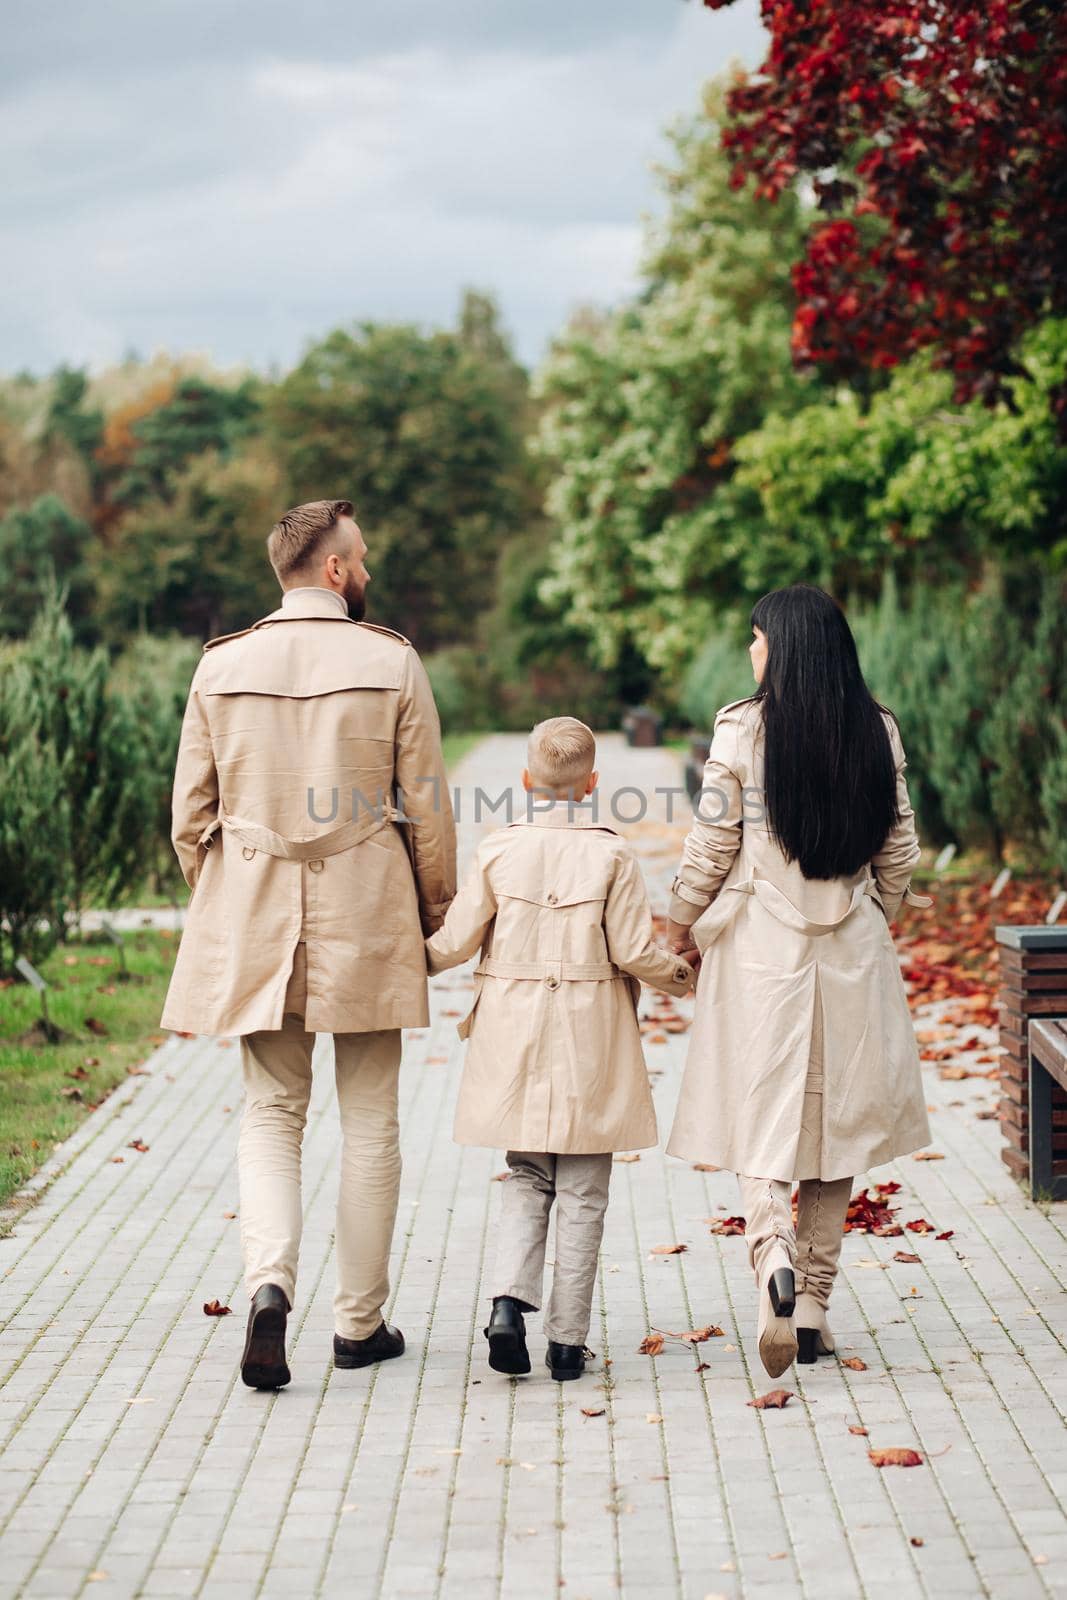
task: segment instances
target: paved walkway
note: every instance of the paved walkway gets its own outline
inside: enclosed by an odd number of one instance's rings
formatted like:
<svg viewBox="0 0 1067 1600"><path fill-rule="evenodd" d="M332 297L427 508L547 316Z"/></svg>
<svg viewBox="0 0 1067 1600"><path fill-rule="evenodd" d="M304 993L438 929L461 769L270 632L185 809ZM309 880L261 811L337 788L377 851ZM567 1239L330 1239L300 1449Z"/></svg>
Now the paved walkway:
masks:
<svg viewBox="0 0 1067 1600"><path fill-rule="evenodd" d="M484 1283L499 1196L500 1154L457 1148L448 1138L461 1050L453 1029L471 985L466 972L435 982L433 1025L409 1036L402 1082L405 1169L390 1315L408 1335L408 1356L375 1371L336 1374L330 1366L331 1226L338 1152L330 1073L319 1072L307 1137L305 1249L292 1335L293 1386L275 1397L249 1392L236 1379L246 1310L240 1285L234 1153L240 1090L234 1041L170 1039L55 1157L58 1175L0 1248L0 1596L390 1597L687 1600L723 1595L898 1600L901 1595L1028 1597L1067 1595L1065 1209L1029 1205L1000 1164L991 1082L927 1074L937 1161L904 1161L874 1176L901 1183L896 1221L929 1220L935 1231L894 1237L848 1236L834 1314L843 1356L858 1358L862 1371L826 1361L781 1380L795 1394L784 1410L753 1410L750 1400L770 1387L753 1353L754 1294L740 1237L713 1235L708 1223L738 1210L734 1180L650 1153L616 1165L592 1342L600 1357L582 1384L555 1386L541 1367L538 1322L533 1318L534 1374L519 1383L491 1374L483 1361ZM603 741L602 783L652 787L678 781L672 757ZM522 741L497 735L467 758L458 778L495 792L521 765ZM670 1122L686 1035L656 1028L646 1046L663 1126ZM660 905L675 862L680 829L649 819L632 830ZM711 1324L724 1332L694 1346L670 1338L658 1358L637 1353L650 1329L679 1333ZM926 1459L918 1468L874 1467L868 1448L915 1447ZM217 1297L234 1315L205 1317L202 1304ZM463 821L465 852L477 830Z"/></svg>

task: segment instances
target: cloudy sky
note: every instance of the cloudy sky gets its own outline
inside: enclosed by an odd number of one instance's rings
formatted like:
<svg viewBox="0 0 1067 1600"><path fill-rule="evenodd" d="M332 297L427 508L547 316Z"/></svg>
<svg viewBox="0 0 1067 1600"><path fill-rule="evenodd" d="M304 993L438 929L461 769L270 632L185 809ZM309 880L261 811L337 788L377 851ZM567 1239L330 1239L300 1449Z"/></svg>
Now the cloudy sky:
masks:
<svg viewBox="0 0 1067 1600"><path fill-rule="evenodd" d="M0 371L46 370L63 361L99 368L133 350L209 351L221 364L289 365L313 338L337 324L370 317L449 323L465 283L495 291L522 358L534 362L575 303L612 303L633 286L642 214L656 203L648 165L662 153L661 127L696 104L700 83L738 57L754 65L763 54L755 0L718 14L687 0L298 0L7 0L0 76L0 236L7 288L0 305Z"/></svg>

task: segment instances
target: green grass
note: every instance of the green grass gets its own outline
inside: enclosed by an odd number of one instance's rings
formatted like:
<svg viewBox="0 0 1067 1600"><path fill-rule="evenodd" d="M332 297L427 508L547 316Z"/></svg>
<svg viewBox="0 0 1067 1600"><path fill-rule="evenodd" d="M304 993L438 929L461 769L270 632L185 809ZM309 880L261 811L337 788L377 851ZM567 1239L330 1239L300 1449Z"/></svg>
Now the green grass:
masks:
<svg viewBox="0 0 1067 1600"><path fill-rule="evenodd" d="M465 755L487 736L486 732L468 731L445 734L442 739L442 744L444 759L447 770L451 773Z"/></svg>
<svg viewBox="0 0 1067 1600"><path fill-rule="evenodd" d="M48 1159L55 1144L68 1137L98 1103L167 1036L157 1026L178 940L176 936L145 929L123 936L127 966L141 982L117 983L118 951L112 946L88 941L61 945L40 966L48 985L47 1000L50 1019L71 1036L56 1044L18 1042L40 1018L39 994L22 981L0 980L0 1206ZM104 1032L85 1025L90 1017Z"/></svg>

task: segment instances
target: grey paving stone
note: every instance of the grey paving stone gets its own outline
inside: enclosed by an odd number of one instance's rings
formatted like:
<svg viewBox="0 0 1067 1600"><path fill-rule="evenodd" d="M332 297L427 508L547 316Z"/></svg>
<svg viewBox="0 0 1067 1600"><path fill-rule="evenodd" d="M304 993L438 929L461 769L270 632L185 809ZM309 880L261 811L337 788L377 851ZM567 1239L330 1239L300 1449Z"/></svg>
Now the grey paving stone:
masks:
<svg viewBox="0 0 1067 1600"><path fill-rule="evenodd" d="M754 1356L754 1298L742 1239L712 1236L705 1219L738 1210L735 1180L646 1150L638 1162L616 1164L590 1343L600 1356L581 1385L553 1386L541 1367L541 1318L528 1319L536 1370L519 1384L490 1373L483 1343L502 1154L455 1147L448 1138L462 1052L453 1027L472 990L468 969L433 981L431 1026L407 1032L401 1095L405 1166L388 1313L409 1337L405 1361L353 1374L332 1371L332 1237L338 1144L328 1038L318 1041L305 1159L305 1240L291 1342L292 1388L275 1398L249 1394L236 1379L244 1319L233 1164L240 1090L235 1045L171 1037L57 1155L57 1176L0 1249L0 1596L75 1595L90 1572L107 1571L98 1592L117 1596L374 1595L376 1600L479 1600L485 1596L702 1600L705 1596L888 1600L890 1595L1067 1597L1067 1453L1061 1420L1067 1401L1067 1207L1029 1205L999 1163L997 1126L973 1115L991 1096L987 1083L926 1081L939 1163L900 1162L869 1177L901 1182L900 1219L926 1215L954 1238L907 1237L921 1264L893 1264L899 1240L847 1237L833 1314L842 1353L861 1355L869 1370L854 1374L827 1360L780 1380L799 1396L782 1412L756 1413L746 1402L772 1385ZM672 754L629 750L614 736L600 742L602 784L677 782ZM631 830L657 907L662 909L684 829L653 818ZM496 791L522 768L522 738L498 734L467 757L460 781ZM687 1043L683 1032L647 1049L661 1125L669 1123ZM636 1353L650 1327L682 1332L711 1321L725 1334L692 1350L673 1340L655 1360ZM923 1468L875 1470L868 1447L913 1444L929 1458ZM216 1296L235 1308L232 1318L205 1320L200 1304ZM113 1165L133 1136L150 1144L148 1154ZM690 1248L667 1260L650 1252L674 1240ZM469 857L477 830L461 823L461 851Z"/></svg>

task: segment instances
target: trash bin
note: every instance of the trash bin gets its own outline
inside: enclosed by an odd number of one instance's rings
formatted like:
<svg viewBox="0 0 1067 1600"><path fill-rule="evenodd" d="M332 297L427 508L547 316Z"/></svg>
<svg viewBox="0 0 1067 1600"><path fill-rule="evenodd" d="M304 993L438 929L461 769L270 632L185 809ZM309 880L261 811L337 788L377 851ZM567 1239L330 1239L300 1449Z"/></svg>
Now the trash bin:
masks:
<svg viewBox="0 0 1067 1600"><path fill-rule="evenodd" d="M627 709L622 721L622 728L629 746L641 748L654 748L662 743L662 719L650 707L642 706Z"/></svg>
<svg viewBox="0 0 1067 1600"><path fill-rule="evenodd" d="M994 932L999 951L1000 975L998 1001L1001 1100L998 1113L1006 1143L1000 1154L1015 1178L1026 1183L1029 1177L1029 1055L1028 1026L1031 1019L1067 1016L1067 925L1029 925L1009 924L996 926ZM1053 1089L1052 1172L1056 1177L1067 1175L1067 1128L1064 1124L1067 1107L1067 1093L1058 1088Z"/></svg>

